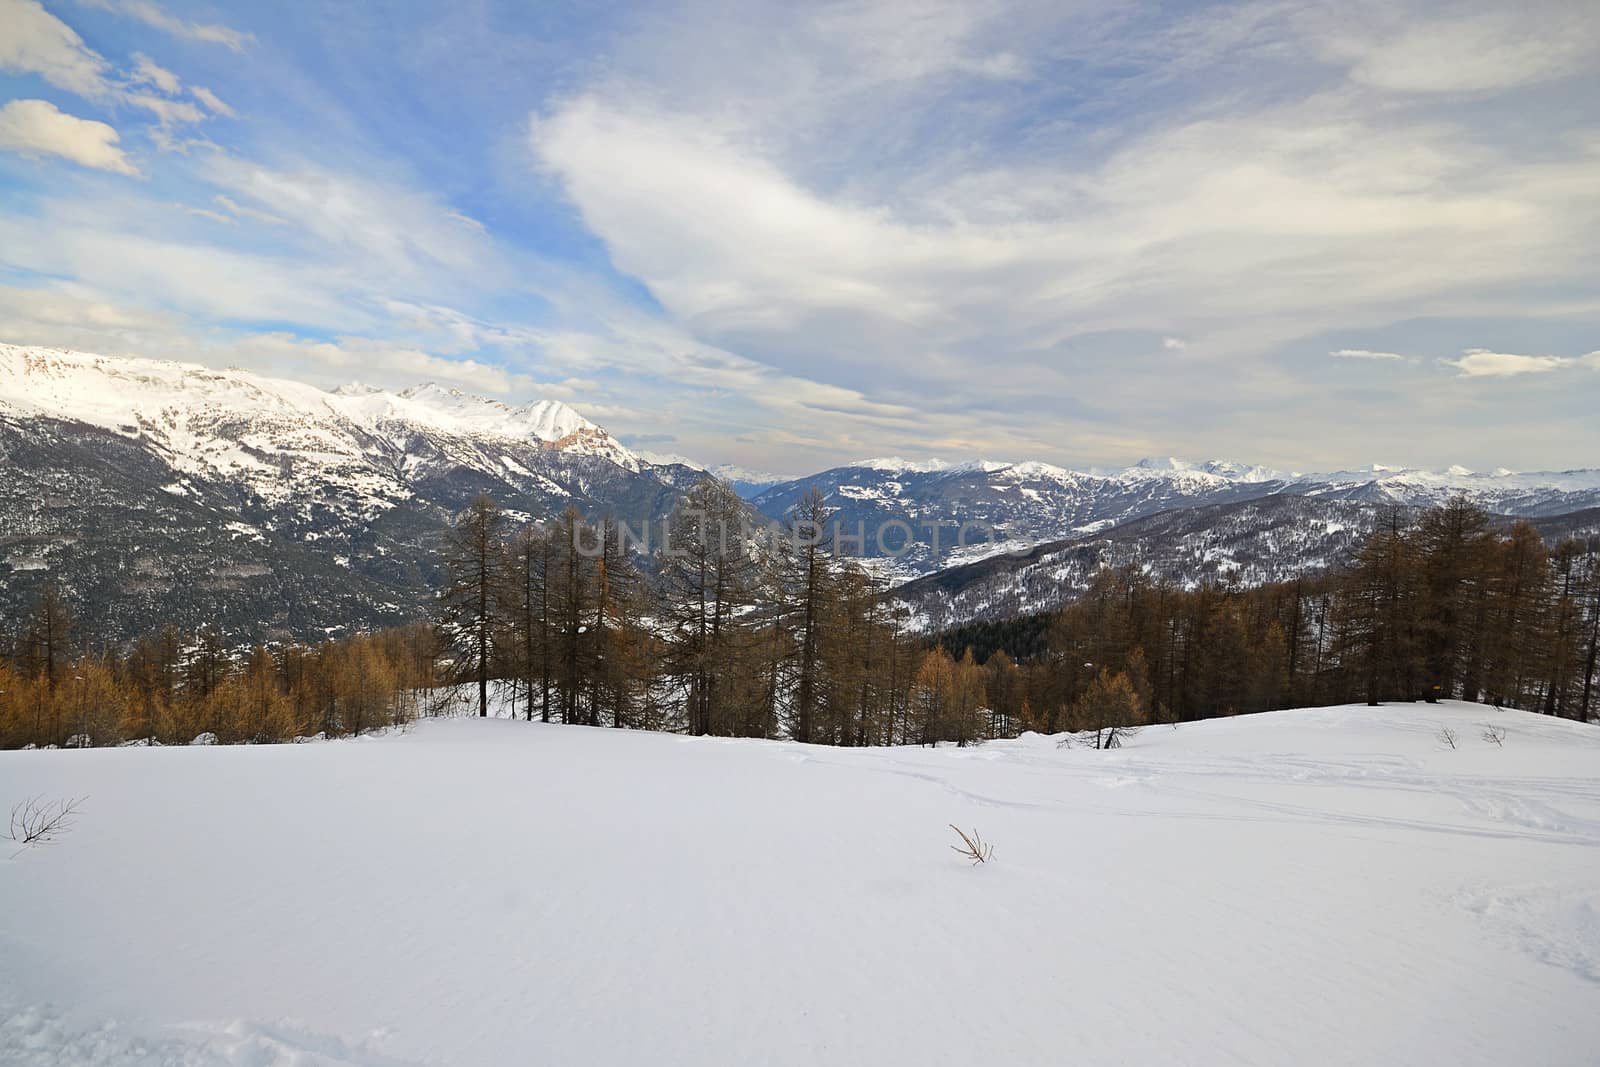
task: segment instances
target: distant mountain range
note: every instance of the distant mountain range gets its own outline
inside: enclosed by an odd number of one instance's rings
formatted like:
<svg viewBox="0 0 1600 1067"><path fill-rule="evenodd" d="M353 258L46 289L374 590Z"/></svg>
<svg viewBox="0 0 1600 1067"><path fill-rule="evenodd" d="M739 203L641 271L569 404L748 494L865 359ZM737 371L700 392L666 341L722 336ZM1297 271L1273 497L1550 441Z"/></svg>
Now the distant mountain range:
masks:
<svg viewBox="0 0 1600 1067"><path fill-rule="evenodd" d="M550 400L515 407L430 384L398 392L355 386L332 391L237 370L0 344L0 613L14 616L47 579L57 580L104 633L130 635L167 620L189 630L207 623L242 637L310 636L418 617L440 579L443 541L453 516L481 491L494 496L516 521L547 517L572 503L590 518L608 514L633 524L664 518L685 488L709 474L730 482L762 514L777 521L813 486L823 493L851 540L861 531L866 566L892 584L922 578L901 592L925 620L968 617L1047 603L1046 586L1072 587L1083 547L1099 543L1099 559L1145 558L1181 577L1228 573L1248 582L1303 561L1332 560L1367 528L1375 508L1430 506L1461 492L1498 514L1549 517L1600 507L1600 470L1522 474L1373 468L1324 474L1281 472L1240 463L1149 460L1120 470L1079 472L1040 462L943 463L874 458L794 479L631 450L572 408ZM962 522L991 527L1000 543L953 547ZM1032 556L1002 555L976 570L948 571L1021 544ZM886 528L887 554L874 535Z"/></svg>
<svg viewBox="0 0 1600 1067"><path fill-rule="evenodd" d="M1523 516L1549 516L1600 506L1600 470L1516 474L1508 471L1480 474L1456 468L1443 472L1378 467L1327 474L1287 473L1229 461L1190 463L1175 459L1148 459L1124 469L1097 473L1074 471L1038 462L912 463L895 458L863 461L772 486L753 496L752 503L769 517L780 517L813 486L822 491L847 531L865 527L868 566L892 581L902 581L982 558L1019 541L1032 546L1096 534L1136 519L1178 509L1214 506L1279 496L1374 506L1427 507L1464 493L1492 513ZM890 553L880 552L872 532L900 522L915 531L916 545L898 555L899 539L886 539ZM967 522L986 523L997 532L997 545L982 544L975 530L966 549L953 547L956 525ZM941 530L936 554L930 522L952 524Z"/></svg>

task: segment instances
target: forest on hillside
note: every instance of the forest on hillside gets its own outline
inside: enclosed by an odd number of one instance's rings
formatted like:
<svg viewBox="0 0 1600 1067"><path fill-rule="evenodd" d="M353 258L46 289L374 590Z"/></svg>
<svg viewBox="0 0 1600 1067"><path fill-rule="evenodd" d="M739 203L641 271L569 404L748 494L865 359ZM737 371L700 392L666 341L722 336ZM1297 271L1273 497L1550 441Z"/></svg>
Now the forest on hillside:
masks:
<svg viewBox="0 0 1600 1067"><path fill-rule="evenodd" d="M819 493L801 499L786 522L796 536L757 544L725 535L740 526L741 502L726 485L707 479L681 505L699 520L673 524L669 548L646 562L629 553L611 522L590 525L572 508L551 522L516 525L486 496L467 509L455 525L449 580L432 623L310 644L226 650L212 633L186 636L169 627L130 643L106 644L54 586L0 636L0 747L271 741L388 729L459 705L464 685L478 714L488 714L491 692L526 720L845 745L972 743L1022 732L1092 731L1096 742L1115 742L1117 729L1310 705L1461 698L1587 721L1600 715L1600 543L1570 539L1549 547L1527 523L1502 533L1484 512L1460 498L1407 524L1398 512L1365 543L1350 569L1247 588L1218 583L1185 589L1152 580L1134 568L1103 570L1084 593L1058 612L931 637L910 632L882 590L822 537L831 511Z"/></svg>

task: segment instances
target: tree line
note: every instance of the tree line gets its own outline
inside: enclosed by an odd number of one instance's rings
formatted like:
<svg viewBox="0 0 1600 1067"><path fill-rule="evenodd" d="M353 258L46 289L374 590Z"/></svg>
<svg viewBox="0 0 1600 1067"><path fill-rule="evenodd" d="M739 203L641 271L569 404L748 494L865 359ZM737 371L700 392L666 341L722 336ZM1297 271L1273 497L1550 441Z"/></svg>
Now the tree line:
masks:
<svg viewBox="0 0 1600 1067"><path fill-rule="evenodd" d="M435 709L437 634L432 625L415 625L310 645L256 646L243 652L227 649L213 631L188 639L170 626L121 648L93 648L58 589L47 585L27 618L0 642L0 748L121 744L262 743L317 736L344 736L407 723Z"/></svg>
<svg viewBox="0 0 1600 1067"><path fill-rule="evenodd" d="M489 681L510 680L524 718L738 736L780 737L836 745L966 742L1032 730L1106 731L1116 725L1189 720L1308 705L1460 698L1584 720L1600 715L1596 673L1600 630L1600 542L1568 539L1550 549L1527 522L1500 533L1491 516L1461 497L1408 523L1395 508L1348 568L1252 588L1212 583L1188 589L1153 580L1134 567L1104 570L1085 593L1054 614L934 638L912 631L891 597L846 559L835 558L824 535L832 512L818 493L803 498L786 520L794 535L755 547L717 534L739 528L740 501L726 486L708 480L691 490L681 508L701 521L672 523L669 549L648 577L618 551L613 529L588 527L572 508L555 523L505 532L506 521L491 500L478 500L459 527L443 629L458 652L459 673L477 683L480 715L489 713Z"/></svg>
<svg viewBox="0 0 1600 1067"><path fill-rule="evenodd" d="M888 591L833 550L825 535L831 510L817 492L802 498L785 521L794 536L753 543L740 537L743 502L724 484L709 479L686 492L663 552L647 559L630 554L612 521L588 522L573 508L546 522L517 524L484 496L456 522L436 622L322 643L227 653L212 634L186 646L170 628L119 651L87 651L61 596L49 589L0 654L0 745L175 742L201 735L228 743L356 733L437 712L465 690L473 711L549 722L853 745L967 743L1029 731L1089 731L1097 743L1116 744L1119 728L1311 705L1461 698L1585 720L1600 716L1600 543L1570 539L1551 548L1524 522L1500 534L1485 513L1460 498L1407 525L1396 511L1345 570L1250 588L1213 583L1188 589L1152 580L1134 567L1102 571L1084 594L1052 614L934 637L914 631Z"/></svg>
<svg viewBox="0 0 1600 1067"><path fill-rule="evenodd" d="M999 649L989 659L1007 659L1007 648L1025 648L1027 721L1038 730L1091 729L1100 699L1082 699L1097 680L1126 680L1136 694L1135 709L1147 721L1175 722L1301 706L1463 699L1587 721L1600 717L1600 539L1566 539L1552 548L1524 521L1498 533L1490 516L1464 499L1455 499L1408 525L1393 511L1346 569L1246 589L1218 583L1183 589L1150 580L1133 568L1103 571L1079 599L1047 617L992 624L956 635Z"/></svg>

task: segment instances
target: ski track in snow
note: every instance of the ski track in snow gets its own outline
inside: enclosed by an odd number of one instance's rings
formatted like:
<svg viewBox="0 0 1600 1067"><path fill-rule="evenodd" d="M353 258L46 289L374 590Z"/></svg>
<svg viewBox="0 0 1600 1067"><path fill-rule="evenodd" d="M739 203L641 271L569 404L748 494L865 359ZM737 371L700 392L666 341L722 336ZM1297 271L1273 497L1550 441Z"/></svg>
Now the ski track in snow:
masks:
<svg viewBox="0 0 1600 1067"><path fill-rule="evenodd" d="M424 723L407 735L297 746L0 753L0 798L90 794L78 827L61 841L0 862L0 1064L292 1067L541 1063L1142 1064L1594 1064L1600 1032L1600 730L1517 712L1452 705L1316 709L1143 730L1123 749L1100 753L1035 735L968 748L845 749L473 720ZM996 849L992 863L973 868L950 851L949 823L976 828ZM1478 738L1485 724L1507 729L1503 749ZM1459 731L1457 751L1436 740L1441 724Z"/></svg>

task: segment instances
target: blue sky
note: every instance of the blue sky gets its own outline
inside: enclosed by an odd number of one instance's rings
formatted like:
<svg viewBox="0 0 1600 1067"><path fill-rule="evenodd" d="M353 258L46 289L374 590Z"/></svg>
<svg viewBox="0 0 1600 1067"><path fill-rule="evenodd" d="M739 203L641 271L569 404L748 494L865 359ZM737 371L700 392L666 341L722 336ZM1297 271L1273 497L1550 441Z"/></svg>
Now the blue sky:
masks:
<svg viewBox="0 0 1600 1067"><path fill-rule="evenodd" d="M0 0L0 340L235 365L327 384L439 382L512 400L558 397L643 448L795 474L872 454L1116 464L1148 454L1230 457L1305 470L1378 463L1558 469L1600 463L1600 27L1589 4L1192 4L987 2L574 4L189 4L148 0Z"/></svg>

